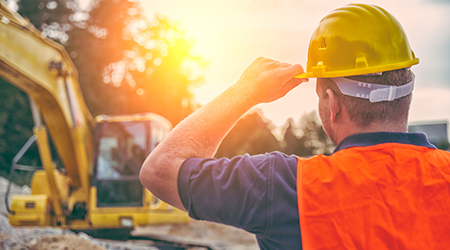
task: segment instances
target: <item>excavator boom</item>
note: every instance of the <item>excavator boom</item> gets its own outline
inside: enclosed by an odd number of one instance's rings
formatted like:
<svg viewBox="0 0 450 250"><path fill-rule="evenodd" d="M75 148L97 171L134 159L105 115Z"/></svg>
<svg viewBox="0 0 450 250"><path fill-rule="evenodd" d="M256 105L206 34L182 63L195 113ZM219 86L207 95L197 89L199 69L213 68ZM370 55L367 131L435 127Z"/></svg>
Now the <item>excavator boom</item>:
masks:
<svg viewBox="0 0 450 250"><path fill-rule="evenodd" d="M77 71L63 46L51 40L47 39L27 21L17 14L9 11L4 3L0 1L0 76L27 94L36 109L34 113L35 123L40 121L38 116L42 116L59 156L70 179L70 187L76 188L82 185L88 188L88 174L92 172L91 168L93 145L90 124L94 124L93 119L84 102L78 83Z"/></svg>

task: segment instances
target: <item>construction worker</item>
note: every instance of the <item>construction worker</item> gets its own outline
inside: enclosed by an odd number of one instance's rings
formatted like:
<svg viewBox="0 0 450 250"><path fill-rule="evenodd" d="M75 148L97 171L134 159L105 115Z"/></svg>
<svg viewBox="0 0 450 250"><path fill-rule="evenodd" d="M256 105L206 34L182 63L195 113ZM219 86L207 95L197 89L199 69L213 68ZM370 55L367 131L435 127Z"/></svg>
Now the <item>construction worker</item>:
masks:
<svg viewBox="0 0 450 250"><path fill-rule="evenodd" d="M245 71L237 82L212 101L181 122L151 154L144 163L140 176L142 184L167 203L187 211L192 218L223 223L244 229L255 234L261 249L367 249L450 249L450 153L436 149L423 134L407 133L407 119L415 77L410 68L418 62L398 21L381 7L363 4L351 4L333 11L322 19L310 41L306 73L299 64L282 63L266 58L257 58ZM325 131L337 146L332 156L319 155L306 159L275 152L252 156L247 155L218 159L213 157L221 141L242 115L256 104L277 100L308 78L317 78L316 91L319 98L319 112Z"/></svg>

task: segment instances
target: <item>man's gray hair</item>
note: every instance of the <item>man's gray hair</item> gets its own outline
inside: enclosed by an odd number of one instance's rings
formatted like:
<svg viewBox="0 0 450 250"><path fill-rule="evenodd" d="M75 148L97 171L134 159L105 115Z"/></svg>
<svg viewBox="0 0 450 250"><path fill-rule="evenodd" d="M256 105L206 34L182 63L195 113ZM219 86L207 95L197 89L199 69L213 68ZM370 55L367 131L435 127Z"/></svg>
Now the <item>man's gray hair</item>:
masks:
<svg viewBox="0 0 450 250"><path fill-rule="evenodd" d="M322 90L330 89L342 100L344 105L348 112L352 122L361 127L366 127L375 122L392 123L403 122L407 120L411 101L411 94L392 101L384 101L375 103L371 103L369 100L360 98L343 95L335 83L332 80L328 79L322 83L324 83ZM362 82L395 86L399 86L409 83L413 78L413 72L408 68L404 68L396 70L383 72L381 75L366 75L350 76L345 78Z"/></svg>

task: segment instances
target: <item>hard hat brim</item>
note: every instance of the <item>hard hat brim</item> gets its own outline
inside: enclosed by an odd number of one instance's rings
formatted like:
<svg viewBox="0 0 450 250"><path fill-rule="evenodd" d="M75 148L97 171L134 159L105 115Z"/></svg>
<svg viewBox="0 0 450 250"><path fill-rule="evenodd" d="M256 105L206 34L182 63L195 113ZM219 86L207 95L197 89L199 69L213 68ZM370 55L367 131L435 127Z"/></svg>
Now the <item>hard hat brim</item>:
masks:
<svg viewBox="0 0 450 250"><path fill-rule="evenodd" d="M414 58L414 59L407 61L375 67L363 68L338 71L327 71L325 70L321 72L305 72L294 77L297 78L303 79L310 78L324 78L343 77L350 76L367 74L372 73L389 71L404 68L410 67L419 63L419 58Z"/></svg>
<svg viewBox="0 0 450 250"><path fill-rule="evenodd" d="M295 76L294 78L305 79L314 78L313 74L310 72L305 72L301 74Z"/></svg>

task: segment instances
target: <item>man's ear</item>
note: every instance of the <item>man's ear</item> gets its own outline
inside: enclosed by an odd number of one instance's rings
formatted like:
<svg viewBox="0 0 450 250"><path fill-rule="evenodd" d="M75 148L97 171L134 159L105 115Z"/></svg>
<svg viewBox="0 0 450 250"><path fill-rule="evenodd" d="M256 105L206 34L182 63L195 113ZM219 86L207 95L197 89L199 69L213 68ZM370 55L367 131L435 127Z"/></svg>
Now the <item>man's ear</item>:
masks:
<svg viewBox="0 0 450 250"><path fill-rule="evenodd" d="M326 89L326 94L328 97L330 112L330 121L335 122L341 112L342 104L341 99L337 97L335 93L330 89Z"/></svg>

